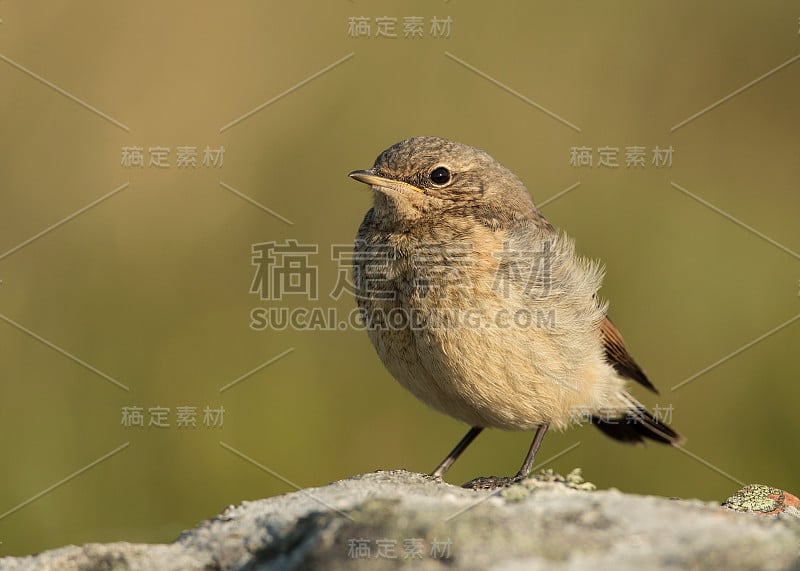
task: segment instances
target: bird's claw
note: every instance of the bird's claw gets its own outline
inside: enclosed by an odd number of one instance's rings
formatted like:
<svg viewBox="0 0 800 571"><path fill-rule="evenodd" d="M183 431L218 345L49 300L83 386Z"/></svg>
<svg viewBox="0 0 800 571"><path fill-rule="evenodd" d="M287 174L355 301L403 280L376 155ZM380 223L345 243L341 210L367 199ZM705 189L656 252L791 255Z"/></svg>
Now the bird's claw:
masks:
<svg viewBox="0 0 800 571"><path fill-rule="evenodd" d="M462 486L463 488L477 490L493 490L499 488L508 487L525 479L519 476L509 476L505 477L491 476L489 477L479 477L469 481Z"/></svg>

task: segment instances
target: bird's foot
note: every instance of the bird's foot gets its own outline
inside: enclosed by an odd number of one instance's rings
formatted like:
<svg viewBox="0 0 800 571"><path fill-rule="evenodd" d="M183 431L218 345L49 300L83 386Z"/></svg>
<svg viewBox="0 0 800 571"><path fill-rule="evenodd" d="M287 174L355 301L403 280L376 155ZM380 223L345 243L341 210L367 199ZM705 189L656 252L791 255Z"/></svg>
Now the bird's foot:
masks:
<svg viewBox="0 0 800 571"><path fill-rule="evenodd" d="M519 476L497 477L499 476L491 476L489 477L479 477L469 481L462 486L464 488L476 490L493 490L499 488L508 487L525 479Z"/></svg>

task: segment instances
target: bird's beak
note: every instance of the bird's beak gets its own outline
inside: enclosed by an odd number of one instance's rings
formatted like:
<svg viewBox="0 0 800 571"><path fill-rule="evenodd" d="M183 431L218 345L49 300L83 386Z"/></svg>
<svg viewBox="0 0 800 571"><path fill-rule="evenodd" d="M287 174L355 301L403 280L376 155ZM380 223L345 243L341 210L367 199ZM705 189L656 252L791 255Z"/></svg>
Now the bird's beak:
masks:
<svg viewBox="0 0 800 571"><path fill-rule="evenodd" d="M417 187L402 181L393 180L376 175L373 170L356 170L351 172L348 176L360 182L382 189L403 190L403 189L425 194L423 190Z"/></svg>

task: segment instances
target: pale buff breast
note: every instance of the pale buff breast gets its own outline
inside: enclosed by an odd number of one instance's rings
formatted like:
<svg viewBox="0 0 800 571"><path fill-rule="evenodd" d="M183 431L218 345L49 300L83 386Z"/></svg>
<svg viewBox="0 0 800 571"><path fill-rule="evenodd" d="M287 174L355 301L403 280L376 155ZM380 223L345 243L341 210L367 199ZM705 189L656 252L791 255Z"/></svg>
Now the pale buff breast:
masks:
<svg viewBox="0 0 800 571"><path fill-rule="evenodd" d="M598 325L604 311L591 298L600 285L601 273L597 268L574 258L571 241L558 240L553 260L553 291L537 300L515 287L505 287L497 280L503 242L495 232L480 226L447 245L446 251L432 250L418 257L404 245L406 256L382 260L368 255L375 265L371 270L362 265L353 271L361 308L374 316L406 315L407 323L388 321L368 330L372 342L391 375L423 402L470 425L527 431L546 421L561 429L590 411L614 406L625 384L603 358ZM585 291L585 304L574 302ZM394 299L386 299L385 292L395 291ZM560 295L565 287L576 295ZM482 244L482 251L477 251L473 244Z"/></svg>

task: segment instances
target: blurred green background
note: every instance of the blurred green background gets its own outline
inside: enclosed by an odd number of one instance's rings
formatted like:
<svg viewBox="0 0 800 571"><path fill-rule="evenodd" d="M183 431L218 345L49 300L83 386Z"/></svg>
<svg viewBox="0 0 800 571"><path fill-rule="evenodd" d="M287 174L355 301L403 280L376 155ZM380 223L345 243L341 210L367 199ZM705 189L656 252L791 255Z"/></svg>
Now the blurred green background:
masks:
<svg viewBox="0 0 800 571"><path fill-rule="evenodd" d="M800 314L800 105L800 60L784 67L676 130L671 128L800 53L797 3L506 3L487 9L476 2L138 2L29 3L0 1L0 361L0 555L24 554L69 543L169 540L230 504L293 491L282 478L304 488L380 468L431 471L466 428L417 402L386 373L363 331L252 330L249 313L255 307L354 308L352 295L331 299L339 270L330 245L350 243L371 200L369 189L346 178L351 169L369 167L380 150L409 135L439 135L484 148L520 176L539 204L580 182L542 210L577 240L579 250L606 263L605 296L633 354L661 390L660 396L635 391L649 405L671 410L673 426L689 438L684 451L659 446L623 447L587 427L548 436L538 458L545 460L580 442L550 465L563 473L577 466L601 488L722 501L742 483L758 482L800 492L800 459L797 455L800 319L753 345L748 344ZM290 240L317 245L319 299L294 296L271 302L252 294L251 244ZM450 483L517 470L531 435L491 431L481 437L447 475ZM122 408L170 407L169 428L122 426ZM578 132L453 59L456 57L580 128ZM126 183L127 187L21 248L14 248ZM628 145L647 148L646 167L626 169L623 156ZM570 166L570 148L592 147L594 168ZM148 147L170 147L169 168L148 167ZM197 146L197 168L176 167L177 146ZM597 148L619 147L619 168L597 167ZM197 428L176 427L176 408L198 407ZM122 147L143 146L145 166L122 166ZM674 147L672 167L654 167L650 155L654 147ZM349 17L369 18L372 37L349 37ZM423 17L423 38L403 38L404 17ZM203 427L202 409L225 407L223 427ZM222 167L201 166L204 147L226 149ZM382 16L396 18L396 39L374 38ZM450 37L433 37L432 18L451 18ZM128 387L128 392L45 343L50 343ZM219 389L291 348L289 353L224 391ZM674 391L678 384L741 348L746 349ZM221 186L221 182L287 219L291 225ZM270 100L269 105L220 133L221 128ZM350 53L339 65L274 99ZM672 182L719 209L707 208Z"/></svg>

